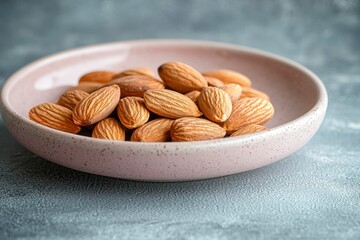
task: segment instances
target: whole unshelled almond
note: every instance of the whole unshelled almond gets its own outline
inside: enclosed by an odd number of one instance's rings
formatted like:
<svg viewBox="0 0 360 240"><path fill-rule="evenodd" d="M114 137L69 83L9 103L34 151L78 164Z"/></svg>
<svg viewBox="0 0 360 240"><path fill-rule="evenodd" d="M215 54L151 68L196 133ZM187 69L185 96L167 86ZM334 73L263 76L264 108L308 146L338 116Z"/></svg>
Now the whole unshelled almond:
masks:
<svg viewBox="0 0 360 240"><path fill-rule="evenodd" d="M232 105L231 100L229 96L226 92L219 88L215 87L207 87L202 90L198 99L198 104L200 109L208 119L214 122L222 122L226 121L229 117L232 111Z"/></svg>
<svg viewBox="0 0 360 240"><path fill-rule="evenodd" d="M196 103L200 94L200 91L194 90L196 91L192 91L190 92L185 94L185 96L189 97L192 101Z"/></svg>
<svg viewBox="0 0 360 240"><path fill-rule="evenodd" d="M268 129L264 126L255 124L251 124L251 125L246 126L242 128L241 128L230 135L231 137L235 136L239 136L256 132L267 130Z"/></svg>
<svg viewBox="0 0 360 240"><path fill-rule="evenodd" d="M116 73L115 72L107 71L95 71L88 73L80 77L79 82L79 83L86 82L90 82L105 83L109 82Z"/></svg>
<svg viewBox="0 0 360 240"><path fill-rule="evenodd" d="M241 98L249 98L256 97L261 98L267 100L269 100L269 96L263 92L255 89L254 88L244 87L242 91L240 99Z"/></svg>
<svg viewBox="0 0 360 240"><path fill-rule="evenodd" d="M150 116L150 112L148 110L145 106L144 101L142 98L138 97L125 97L120 100L117 109L117 113L119 118L121 122L126 128L131 129L137 128L143 125L148 121Z"/></svg>
<svg viewBox="0 0 360 240"><path fill-rule="evenodd" d="M213 77L208 76L204 76L208 83L208 86L219 87L224 86L224 83L218 79Z"/></svg>
<svg viewBox="0 0 360 240"><path fill-rule="evenodd" d="M243 98L233 103L233 108L231 116L223 123L221 125L228 133L232 133L240 129L249 125L254 124L261 125L270 120L274 114L274 109L272 105L269 101L259 98Z"/></svg>
<svg viewBox="0 0 360 240"><path fill-rule="evenodd" d="M52 103L43 103L32 108L29 112L29 118L33 121L40 124L51 128L70 133L77 133L82 129L74 123L72 119L72 111L65 107Z"/></svg>
<svg viewBox="0 0 360 240"><path fill-rule="evenodd" d="M227 84L233 83L238 84L242 86L248 87L251 86L251 82L249 78L242 74L231 70L223 69L219 69L211 71L210 71L203 73L204 76L213 77L218 79L224 83Z"/></svg>
<svg viewBox="0 0 360 240"><path fill-rule="evenodd" d="M207 82L203 75L189 65L179 62L169 62L162 65L158 68L158 72L161 78L164 82L167 87L181 93L187 93L196 90L200 91L204 87L208 86Z"/></svg>
<svg viewBox="0 0 360 240"><path fill-rule="evenodd" d="M80 90L89 93L91 93L99 89L104 86L104 84L96 82L81 82L76 86L70 89L71 90Z"/></svg>
<svg viewBox="0 0 360 240"><path fill-rule="evenodd" d="M133 96L142 97L145 91L151 89L163 89L165 88L164 83L149 76L145 75L129 75L131 76L127 76L112 80L108 85L117 84L120 88L122 97Z"/></svg>
<svg viewBox="0 0 360 240"><path fill-rule="evenodd" d="M104 119L109 116L116 107L119 101L120 97L120 88L116 85L106 87L102 88L94 92L79 102L76 106L73 112L73 119L76 124L80 126L86 126L91 125L100 121Z"/></svg>
<svg viewBox="0 0 360 240"><path fill-rule="evenodd" d="M171 139L176 142L183 141L191 141L208 140L220 138L225 137L226 131L217 124L205 119L189 117L186 117L175 120L171 127L170 131Z"/></svg>
<svg viewBox="0 0 360 240"><path fill-rule="evenodd" d="M88 96L89 95L87 92L80 90L68 90L59 98L58 103L60 105L66 107L71 110L73 110L77 104L79 102L84 98Z"/></svg>
<svg viewBox="0 0 360 240"><path fill-rule="evenodd" d="M121 140L121 141L125 140L125 132L121 125L116 119L112 118L106 118L97 123L92 133L92 137L101 139L116 140Z"/></svg>
<svg viewBox="0 0 360 240"><path fill-rule="evenodd" d="M240 97L242 93L242 87L238 84L226 84L226 85L219 87L223 90L229 95L232 102L235 101L237 101Z"/></svg>
<svg viewBox="0 0 360 240"><path fill-rule="evenodd" d="M165 118L159 118L151 121L138 128L132 133L131 137L131 141L146 142L165 142L170 140L171 139L170 134L170 128L174 120L169 119Z"/></svg>
<svg viewBox="0 0 360 240"><path fill-rule="evenodd" d="M174 119L184 117L198 117L202 115L195 103L189 98L184 95L174 91L165 89L157 89L155 90L149 90L144 93L144 101L147 108L152 112L160 116L169 118Z"/></svg>
<svg viewBox="0 0 360 240"><path fill-rule="evenodd" d="M154 77L154 75L151 69L146 67L142 67L144 68L138 68L128 69L121 72L115 75L114 75L112 79L116 79L122 77L136 75L146 75L152 77Z"/></svg>

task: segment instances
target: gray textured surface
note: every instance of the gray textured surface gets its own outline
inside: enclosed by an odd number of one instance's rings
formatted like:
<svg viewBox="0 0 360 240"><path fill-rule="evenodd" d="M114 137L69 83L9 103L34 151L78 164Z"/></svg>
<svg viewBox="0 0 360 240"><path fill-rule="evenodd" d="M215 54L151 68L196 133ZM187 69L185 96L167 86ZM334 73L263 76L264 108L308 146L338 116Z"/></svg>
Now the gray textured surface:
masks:
<svg viewBox="0 0 360 240"><path fill-rule="evenodd" d="M188 38L227 42L255 47L285 56L303 64L317 73L324 82L329 92L329 110L323 125L313 140L297 153L278 163L250 172L207 181L176 183L150 183L132 182L80 173L48 162L35 156L23 148L13 139L0 121L0 239L90 239L94 238L115 239L145 239L233 239L237 238L258 239L360 239L360 233L360 7L360 0L304 1L211 1L102 1L86 0L40 1L32 0L22 1L0 0L0 82L19 67L45 55L66 49L96 43L129 39L152 38Z"/></svg>

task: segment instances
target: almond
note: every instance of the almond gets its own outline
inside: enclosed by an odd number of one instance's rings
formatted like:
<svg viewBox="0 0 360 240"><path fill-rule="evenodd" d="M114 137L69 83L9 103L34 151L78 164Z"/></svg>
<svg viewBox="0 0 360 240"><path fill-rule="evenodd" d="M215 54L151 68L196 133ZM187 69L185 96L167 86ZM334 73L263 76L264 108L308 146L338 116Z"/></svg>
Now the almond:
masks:
<svg viewBox="0 0 360 240"><path fill-rule="evenodd" d="M150 112L148 110L145 106L144 101L142 98L138 97L127 97L120 100L117 109L117 113L119 118L121 122L125 127L129 129L133 129L139 127L143 125L148 121L150 116Z"/></svg>
<svg viewBox="0 0 360 240"><path fill-rule="evenodd" d="M174 91L165 89L159 89L157 90L149 90L144 93L144 99L146 107L152 112L160 116L169 118L174 119L184 117L198 117L202 115L195 103L189 98L184 95Z"/></svg>
<svg viewBox="0 0 360 240"><path fill-rule="evenodd" d="M132 76L127 76L112 80L108 85L117 84L120 88L122 97L133 96L142 97L145 91L151 89L163 89L165 88L164 84L160 81L155 79L152 77L144 75L130 75Z"/></svg>
<svg viewBox="0 0 360 240"><path fill-rule="evenodd" d="M70 89L71 90L80 90L89 93L91 93L99 89L104 86L104 84L96 82L81 82L76 86Z"/></svg>
<svg viewBox="0 0 360 240"><path fill-rule="evenodd" d="M269 96L263 92L255 89L254 88L244 87L242 91L240 99L241 98L249 98L256 97L261 98L267 100L269 100Z"/></svg>
<svg viewBox="0 0 360 240"><path fill-rule="evenodd" d="M161 78L164 82L167 87L181 93L187 93L196 90L200 91L202 88L207 86L207 82L205 78L196 70L190 66L186 64L179 62L170 62L162 65L158 68L158 72Z"/></svg>
<svg viewBox="0 0 360 240"><path fill-rule="evenodd" d="M222 122L226 121L229 117L231 113L232 109L232 105L231 100L229 96L226 92L219 88L215 87L207 87L202 90L198 99L198 105L200 109L208 119L214 122Z"/></svg>
<svg viewBox="0 0 360 240"><path fill-rule="evenodd" d="M123 128L119 122L116 119L112 118L106 118L97 123L92 133L92 137L102 139L115 140L119 140L124 141L125 139L125 132Z"/></svg>
<svg viewBox="0 0 360 240"><path fill-rule="evenodd" d="M60 98L57 104L66 107L71 110L73 110L77 104L79 102L84 98L88 96L89 95L88 93L81 90L67 90Z"/></svg>
<svg viewBox="0 0 360 240"><path fill-rule="evenodd" d="M154 77L154 75L151 69L146 67L142 67L144 68L140 68L128 69L123 71L115 75L114 75L112 79L116 79L122 77L136 75L146 75L152 77Z"/></svg>
<svg viewBox="0 0 360 240"><path fill-rule="evenodd" d="M247 126L246 126L236 131L230 135L231 137L235 136L239 136L256 132L261 131L267 130L267 128L266 127L261 125L252 124Z"/></svg>
<svg viewBox="0 0 360 240"><path fill-rule="evenodd" d="M79 82L79 83L86 82L106 83L109 82L116 73L115 72L107 71L95 71L88 73L80 77Z"/></svg>
<svg viewBox="0 0 360 240"><path fill-rule="evenodd" d="M192 101L196 103L200 94L200 91L194 90L196 91L192 91L190 92L185 94L185 96L186 96L192 100Z"/></svg>
<svg viewBox="0 0 360 240"><path fill-rule="evenodd" d="M227 84L221 87L220 88L226 92L229 95L232 102L235 101L237 101L240 97L242 93L242 87L238 84Z"/></svg>
<svg viewBox="0 0 360 240"><path fill-rule="evenodd" d="M172 120L165 118L159 118L154 120L153 120L140 127L133 132L131 137L131 141L146 142L165 142L170 140L171 139L170 134L170 128L174 120Z"/></svg>
<svg viewBox="0 0 360 240"><path fill-rule="evenodd" d="M217 78L225 84L235 83L236 84L247 87L251 86L251 82L249 78L242 74L231 70L223 69L218 69L216 70L210 71L203 73L204 76Z"/></svg>
<svg viewBox="0 0 360 240"><path fill-rule="evenodd" d="M240 129L249 125L254 124L261 125L270 120L274 114L274 109L272 105L269 101L259 98L243 98L233 103L233 108L231 116L223 123L221 125L228 133L232 133Z"/></svg>
<svg viewBox="0 0 360 240"><path fill-rule="evenodd" d="M33 121L40 124L51 128L70 133L77 133L82 129L74 123L72 119L72 111L65 107L52 103L43 103L32 108L29 112L29 118Z"/></svg>
<svg viewBox="0 0 360 240"><path fill-rule="evenodd" d="M171 127L170 133L172 141L178 142L183 141L191 141L208 140L220 138L225 137L226 131L217 124L205 119L189 117L186 117L175 120Z"/></svg>
<svg viewBox="0 0 360 240"><path fill-rule="evenodd" d="M120 88L116 85L106 87L102 88L94 92L79 102L76 106L73 113L73 119L76 124L82 126L86 126L91 125L104 119L109 116L116 107L119 101L120 97Z"/></svg>
<svg viewBox="0 0 360 240"><path fill-rule="evenodd" d="M210 86L216 87L220 87L224 86L224 83L218 79L213 77L208 76L204 76L207 81L209 87Z"/></svg>

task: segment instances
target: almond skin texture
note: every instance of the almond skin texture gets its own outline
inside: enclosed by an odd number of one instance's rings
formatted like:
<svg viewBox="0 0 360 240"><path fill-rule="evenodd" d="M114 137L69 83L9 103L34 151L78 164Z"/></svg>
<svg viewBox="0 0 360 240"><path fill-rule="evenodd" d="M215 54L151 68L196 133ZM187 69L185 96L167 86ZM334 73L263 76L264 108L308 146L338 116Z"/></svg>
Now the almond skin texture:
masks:
<svg viewBox="0 0 360 240"><path fill-rule="evenodd" d="M251 86L251 82L249 78L242 74L231 70L223 69L220 69L216 70L210 71L203 73L204 76L217 78L225 84L235 83L245 87L249 87Z"/></svg>
<svg viewBox="0 0 360 240"><path fill-rule="evenodd" d="M208 86L219 87L225 86L224 85L224 83L218 79L213 77L205 76L204 76L208 83Z"/></svg>
<svg viewBox="0 0 360 240"><path fill-rule="evenodd" d="M231 100L229 96L226 92L219 88L215 87L207 87L202 90L198 99L198 105L200 109L208 119L214 122L223 122L227 120L230 116L232 111L232 105Z"/></svg>
<svg viewBox="0 0 360 240"><path fill-rule="evenodd" d="M164 82L167 87L181 93L187 93L196 90L201 91L202 88L208 86L207 82L203 75L196 70L190 66L186 64L178 62L170 62L162 65L158 68L158 72L161 78Z"/></svg>
<svg viewBox="0 0 360 240"><path fill-rule="evenodd" d="M33 121L42 125L58 130L65 132L72 133L77 133L82 129L74 123L72 119L72 111L65 107L52 103L44 103L39 105L32 108L29 112L29 118Z"/></svg>
<svg viewBox="0 0 360 240"><path fill-rule="evenodd" d="M174 91L165 89L158 90L149 90L144 93L144 99L146 107L152 112L160 116L169 118L174 119L184 117L198 117L202 115L202 114L194 102L189 98L184 95Z"/></svg>
<svg viewBox="0 0 360 240"><path fill-rule="evenodd" d="M113 76L113 79L115 79L126 76L139 75L146 75L152 77L154 77L154 75L151 69L146 67L142 67L144 68L140 68L128 69L123 71Z"/></svg>
<svg viewBox="0 0 360 240"><path fill-rule="evenodd" d="M269 101L259 98L243 98L233 103L233 108L232 113L228 120L220 125L226 130L228 134L230 134L242 128L252 124L262 125L271 119L274 114L274 109L272 105Z"/></svg>
<svg viewBox="0 0 360 240"><path fill-rule="evenodd" d="M58 104L62 106L66 107L71 110L73 110L77 104L79 102L90 94L81 90L70 90L68 91L67 91L62 95L58 101Z"/></svg>
<svg viewBox="0 0 360 240"><path fill-rule="evenodd" d="M244 87L240 98L249 98L256 97L261 98L267 100L269 100L269 96L263 92L255 89L254 88Z"/></svg>
<svg viewBox="0 0 360 240"><path fill-rule="evenodd" d="M121 125L116 119L112 118L107 118L97 123L92 133L92 137L101 139L116 140L124 141L125 139L125 132Z"/></svg>
<svg viewBox="0 0 360 240"><path fill-rule="evenodd" d="M184 95L186 96L192 100L192 101L196 103L200 94L200 91L194 90L196 91L192 91Z"/></svg>
<svg viewBox="0 0 360 240"><path fill-rule="evenodd" d="M242 91L242 87L238 84L227 84L221 87L220 88L226 92L229 95L232 102L235 101L239 100L240 96L241 98Z"/></svg>
<svg viewBox="0 0 360 240"><path fill-rule="evenodd" d="M230 135L231 137L244 135L249 134L256 132L268 130L267 129L266 127L261 125L251 124L236 131Z"/></svg>
<svg viewBox="0 0 360 240"><path fill-rule="evenodd" d="M122 97L132 96L143 97L144 92L150 89L163 89L165 88L164 84L160 81L157 80L152 77L145 75L130 75L132 76L127 76L112 80L109 84L110 85L115 84L119 86L121 90L121 93Z"/></svg>
<svg viewBox="0 0 360 240"><path fill-rule="evenodd" d="M186 117L175 120L171 127L170 133L172 141L176 142L187 141L193 141L208 140L220 138L225 137L226 131L217 124L205 119L189 117Z"/></svg>
<svg viewBox="0 0 360 240"><path fill-rule="evenodd" d="M80 76L79 83L86 82L90 82L105 83L109 82L113 77L116 73L115 72L107 71L96 71L85 74L81 78Z"/></svg>
<svg viewBox="0 0 360 240"><path fill-rule="evenodd" d="M88 126L98 122L108 117L116 107L119 101L120 97L120 89L116 84L111 86L102 88L94 92L87 97L80 101L76 106L73 112L73 119L76 124L80 126Z"/></svg>
<svg viewBox="0 0 360 240"><path fill-rule="evenodd" d="M131 129L137 128L143 125L148 121L150 116L150 112L148 110L145 106L144 101L142 98L138 97L127 97L120 100L117 109L117 113L119 118L121 122L126 128Z"/></svg>
<svg viewBox="0 0 360 240"><path fill-rule="evenodd" d="M165 118L160 118L153 120L140 127L133 132L131 137L131 141L144 142L165 142L171 140L170 133L170 128L174 120L169 119Z"/></svg>
<svg viewBox="0 0 360 240"><path fill-rule="evenodd" d="M89 93L91 93L99 89L104 86L104 84L96 82L82 82L78 85L70 89L71 90L80 90Z"/></svg>

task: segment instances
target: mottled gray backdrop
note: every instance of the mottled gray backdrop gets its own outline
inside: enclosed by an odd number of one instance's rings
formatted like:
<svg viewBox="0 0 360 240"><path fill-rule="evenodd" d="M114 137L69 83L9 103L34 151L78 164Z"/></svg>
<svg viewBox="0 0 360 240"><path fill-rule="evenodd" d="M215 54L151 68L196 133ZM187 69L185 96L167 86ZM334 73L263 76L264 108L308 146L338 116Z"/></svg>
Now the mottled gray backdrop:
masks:
<svg viewBox="0 0 360 240"><path fill-rule="evenodd" d="M226 42L254 47L285 56L303 64L318 74L325 84L329 93L329 110L323 125L313 140L297 153L278 163L250 172L212 180L180 183L152 183L132 182L80 173L48 162L34 155L20 146L10 135L0 120L0 239L121 239L233 239L237 238L256 239L360 239L360 44L360 0L305 0L248 1L164 0L155 1L75 0L52 1L48 0L0 0L0 82L20 67L38 58L58 51L90 44L144 38L186 38Z"/></svg>

